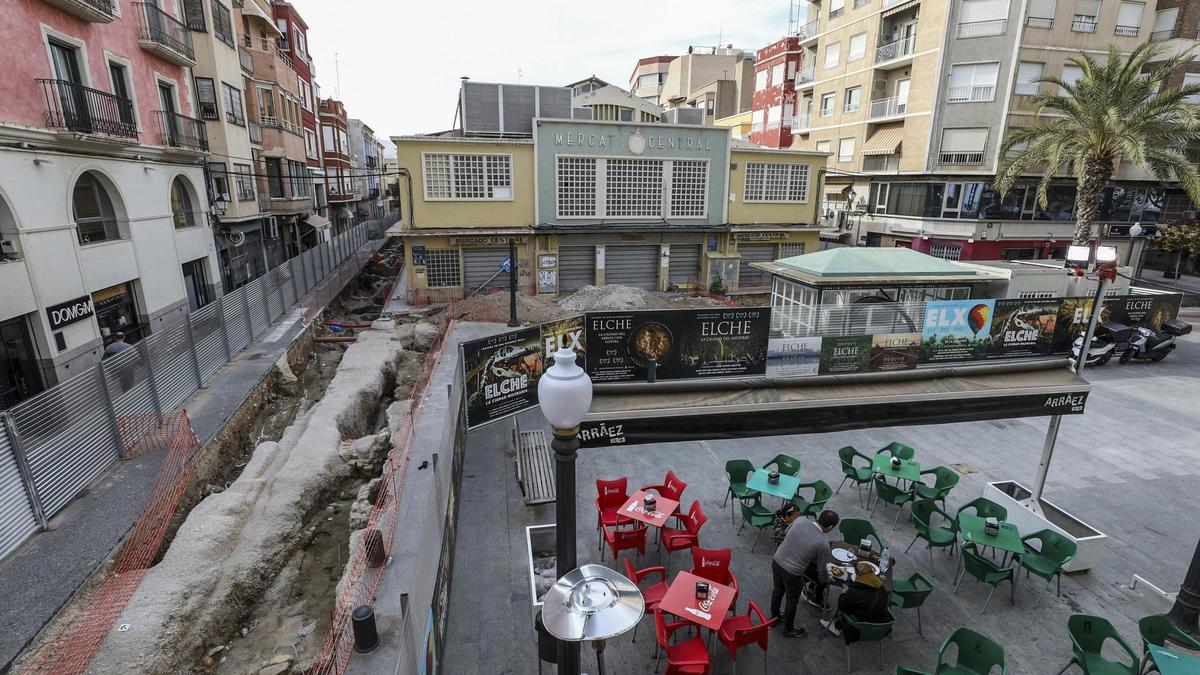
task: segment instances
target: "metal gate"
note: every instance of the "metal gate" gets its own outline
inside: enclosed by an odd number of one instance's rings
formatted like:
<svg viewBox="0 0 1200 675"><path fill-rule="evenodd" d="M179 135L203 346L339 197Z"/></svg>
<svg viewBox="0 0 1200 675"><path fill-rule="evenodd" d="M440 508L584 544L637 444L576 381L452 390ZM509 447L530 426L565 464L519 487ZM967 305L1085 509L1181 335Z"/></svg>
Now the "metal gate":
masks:
<svg viewBox="0 0 1200 675"><path fill-rule="evenodd" d="M507 289L509 285L509 273L503 271L501 265L508 256L508 248L463 248L462 253L466 286L465 291L468 295L481 288L488 289Z"/></svg>
<svg viewBox="0 0 1200 675"><path fill-rule="evenodd" d="M595 246L560 246L558 250L558 283L560 291L573 291L595 283Z"/></svg>
<svg viewBox="0 0 1200 675"><path fill-rule="evenodd" d="M2 559L39 528L17 464L13 445L10 440L4 419L0 419L0 559Z"/></svg>
<svg viewBox="0 0 1200 675"><path fill-rule="evenodd" d="M613 285L617 284L651 290L658 289L659 245L637 245L635 246L607 246L605 254L605 285Z"/></svg>
<svg viewBox="0 0 1200 675"><path fill-rule="evenodd" d="M773 262L776 258L776 244L738 244L738 250L741 256L738 285L738 289L765 288L769 287L770 279L770 273L750 266L751 262Z"/></svg>
<svg viewBox="0 0 1200 675"><path fill-rule="evenodd" d="M670 249L670 254L668 272L668 280L670 284L698 283L700 278L701 245L691 245L671 244Z"/></svg>

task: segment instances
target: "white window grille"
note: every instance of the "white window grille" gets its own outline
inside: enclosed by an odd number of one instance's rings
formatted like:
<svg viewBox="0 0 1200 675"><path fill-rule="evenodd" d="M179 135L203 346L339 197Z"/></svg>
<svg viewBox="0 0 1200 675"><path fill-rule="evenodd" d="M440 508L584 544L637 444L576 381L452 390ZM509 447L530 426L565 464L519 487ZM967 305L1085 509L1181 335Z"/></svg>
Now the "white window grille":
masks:
<svg viewBox="0 0 1200 675"><path fill-rule="evenodd" d="M559 217L585 216L593 218L596 214L596 159L581 157L559 156L557 160L556 195L557 203L557 213Z"/></svg>
<svg viewBox="0 0 1200 675"><path fill-rule="evenodd" d="M659 160L637 159L609 159L606 163L606 192L605 199L606 215L613 217L653 217L662 215L663 162Z"/></svg>
<svg viewBox="0 0 1200 675"><path fill-rule="evenodd" d="M803 164L748 162L746 166L744 197L745 202L807 202L810 171L810 165Z"/></svg>
<svg viewBox="0 0 1200 675"><path fill-rule="evenodd" d="M1052 299L1056 297L1054 292L1050 291L1023 291L1018 294L1018 299L1042 300L1043 299Z"/></svg>
<svg viewBox="0 0 1200 675"><path fill-rule="evenodd" d="M672 164L670 214L674 217L704 217L706 213L707 175L707 162L691 160L674 160Z"/></svg>
<svg viewBox="0 0 1200 675"><path fill-rule="evenodd" d="M805 252L805 243L801 242L795 243L782 243L779 247L779 257L780 259L803 255Z"/></svg>
<svg viewBox="0 0 1200 675"><path fill-rule="evenodd" d="M935 244L930 246L929 253L930 256L952 261L958 261L961 256L962 249L961 245L949 244Z"/></svg>
<svg viewBox="0 0 1200 675"><path fill-rule="evenodd" d="M427 249L426 254L426 271L428 287L433 288L455 287L462 285L459 255L457 249Z"/></svg>
<svg viewBox="0 0 1200 675"><path fill-rule="evenodd" d="M428 153L424 155L425 200L509 200L513 198L511 156L506 155Z"/></svg>

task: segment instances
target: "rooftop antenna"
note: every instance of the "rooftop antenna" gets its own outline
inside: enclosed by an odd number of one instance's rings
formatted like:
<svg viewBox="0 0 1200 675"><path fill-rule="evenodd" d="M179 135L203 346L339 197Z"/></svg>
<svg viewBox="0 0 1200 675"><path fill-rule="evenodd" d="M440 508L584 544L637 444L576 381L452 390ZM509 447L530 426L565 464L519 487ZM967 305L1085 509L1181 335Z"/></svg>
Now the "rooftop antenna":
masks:
<svg viewBox="0 0 1200 675"><path fill-rule="evenodd" d="M800 6L801 0L791 0L790 4L788 34L790 36L796 36L799 32L802 8Z"/></svg>
<svg viewBox="0 0 1200 675"><path fill-rule="evenodd" d="M339 56L338 52L335 52L335 97L339 100L341 100L340 89L340 69Z"/></svg>

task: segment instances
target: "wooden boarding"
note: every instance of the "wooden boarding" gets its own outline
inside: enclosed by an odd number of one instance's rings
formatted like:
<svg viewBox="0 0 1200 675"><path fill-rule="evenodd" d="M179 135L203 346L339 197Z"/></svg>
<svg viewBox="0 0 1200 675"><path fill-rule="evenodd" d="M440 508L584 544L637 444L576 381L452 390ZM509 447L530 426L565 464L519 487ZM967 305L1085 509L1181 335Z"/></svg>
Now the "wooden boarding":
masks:
<svg viewBox="0 0 1200 675"><path fill-rule="evenodd" d="M514 416L513 437L516 453L516 461L517 479L522 491L526 505L530 505L554 502L556 498L554 471L554 461L551 449L543 430L521 431L518 423Z"/></svg>

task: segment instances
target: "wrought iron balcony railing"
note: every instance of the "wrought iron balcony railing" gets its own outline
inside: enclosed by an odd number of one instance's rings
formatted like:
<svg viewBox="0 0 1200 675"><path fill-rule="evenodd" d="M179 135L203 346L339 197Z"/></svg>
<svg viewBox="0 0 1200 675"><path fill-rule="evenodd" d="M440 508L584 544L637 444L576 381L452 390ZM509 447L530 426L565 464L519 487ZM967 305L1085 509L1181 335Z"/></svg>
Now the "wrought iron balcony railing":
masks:
<svg viewBox="0 0 1200 675"><path fill-rule="evenodd" d="M36 79L42 85L46 104L46 126L52 128L58 128L80 133L93 134L104 134L133 139L139 138L132 100L66 80L54 79Z"/></svg>
<svg viewBox="0 0 1200 675"><path fill-rule="evenodd" d="M154 5L147 3L134 2L133 5L138 13L140 21L140 40L151 42L193 62L195 58L191 31L186 25Z"/></svg>
<svg viewBox="0 0 1200 675"><path fill-rule="evenodd" d="M164 145L201 151L209 150L205 124L202 120L167 111L155 110L154 115L158 121L160 134L160 142Z"/></svg>

